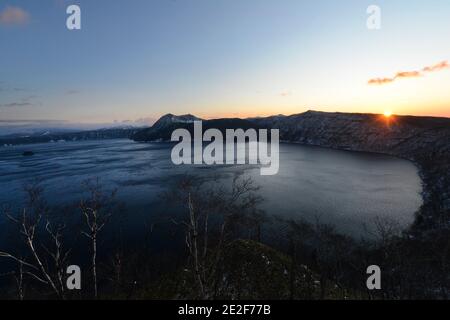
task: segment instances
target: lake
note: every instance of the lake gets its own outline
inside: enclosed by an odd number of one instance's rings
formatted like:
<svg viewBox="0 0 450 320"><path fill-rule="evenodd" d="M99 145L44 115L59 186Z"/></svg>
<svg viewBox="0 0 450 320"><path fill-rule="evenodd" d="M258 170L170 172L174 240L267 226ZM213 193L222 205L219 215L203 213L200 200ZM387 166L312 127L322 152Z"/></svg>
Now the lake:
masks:
<svg viewBox="0 0 450 320"><path fill-rule="evenodd" d="M376 216L387 216L397 221L405 228L413 222L415 213L421 205L421 181L414 163L385 155L344 151L292 144L280 144L280 169L278 175L261 177L259 167L254 165L228 166L174 166L170 159L171 143L138 143L128 140L102 140L97 141L65 142L5 147L0 147L0 205L8 204L17 208L21 206L24 198L23 186L37 178L44 188L46 198L50 204L59 205L79 201L82 196L81 183L87 179L98 177L106 188L118 188L118 197L125 205L136 226L141 219L150 219L154 216L164 214L167 209L159 196L177 178L186 173L211 177L218 175L225 181L237 172L252 177L261 188L260 195L265 199L262 208L267 214L295 219L302 218L312 222L318 221L333 225L341 232L357 237L363 234L366 226L372 227ZM27 157L23 156L23 151L33 151L35 155ZM0 228L5 225L3 219Z"/></svg>

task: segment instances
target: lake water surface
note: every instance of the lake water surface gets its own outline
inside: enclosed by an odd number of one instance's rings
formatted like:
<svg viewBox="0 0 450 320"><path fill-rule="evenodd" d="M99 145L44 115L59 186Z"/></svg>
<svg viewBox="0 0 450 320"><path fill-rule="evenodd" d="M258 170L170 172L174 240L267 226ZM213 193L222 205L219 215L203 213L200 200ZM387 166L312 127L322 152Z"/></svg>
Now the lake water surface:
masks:
<svg viewBox="0 0 450 320"><path fill-rule="evenodd" d="M151 218L154 214L164 214L164 207L159 196L169 184L185 173L202 175L206 177L220 175L225 180L237 172L252 177L261 188L260 192L265 201L262 207L268 215L278 215L285 218L299 218L331 224L342 232L357 236L363 232L365 225L372 225L376 216L388 216L406 227L414 220L414 214L421 205L421 182L416 168L411 162L384 155L343 151L291 144L280 144L280 172L274 176L260 176L259 166L174 166L170 160L171 144L159 143L137 143L127 140L90 141L41 144L0 148L0 205L8 204L18 208L24 200L23 185L35 179L41 180L47 200L55 205L78 201L81 197L81 183L87 179L98 177L106 187L118 188L118 196L138 222L141 217ZM21 154L26 150L34 151L34 156L25 157Z"/></svg>

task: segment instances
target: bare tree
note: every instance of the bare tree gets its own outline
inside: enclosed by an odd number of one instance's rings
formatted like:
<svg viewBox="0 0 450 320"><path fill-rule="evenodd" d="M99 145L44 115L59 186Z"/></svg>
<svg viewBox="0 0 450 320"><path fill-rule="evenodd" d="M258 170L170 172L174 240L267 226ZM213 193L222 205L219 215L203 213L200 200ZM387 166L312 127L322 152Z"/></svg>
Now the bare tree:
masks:
<svg viewBox="0 0 450 320"><path fill-rule="evenodd" d="M21 300L24 296L23 286L25 274L41 283L48 285L58 298L64 298L64 287L62 284L62 263L67 257L68 253L62 254L61 230L54 234L51 229L48 214L48 209L46 204L42 197L42 188L37 184L32 184L25 188L28 198L28 206L22 210L21 214L16 216L9 210L4 211L7 218L17 226L27 249L33 262L27 262L26 260L8 252L0 252L0 257L12 259L18 263L18 272L14 274L18 288L18 295ZM43 221L47 221L44 230L51 235L55 245L54 251L50 251L44 246L43 241L38 241L37 238ZM52 256L54 264L51 264L57 275L55 280L53 274L52 269L45 261L45 256L38 247L44 248L48 255Z"/></svg>
<svg viewBox="0 0 450 320"><path fill-rule="evenodd" d="M181 180L175 191L171 196L184 205L188 213L187 217L181 221L172 220L175 224L184 226L185 232L185 241L195 280L197 284L200 298L205 299L211 298L214 293L214 283L218 264L222 255L224 246L233 232L237 232L239 224L252 214L252 218L256 220L256 207L262 199L255 194L259 189L250 178L243 178L236 174L232 180L231 188L224 188L223 183L215 179L211 181L204 181L197 177L188 176ZM209 222L213 214L213 225Z"/></svg>
<svg viewBox="0 0 450 320"><path fill-rule="evenodd" d="M84 217L86 230L81 232L90 240L91 246L91 268L93 280L94 297L98 299L98 288L97 265L97 247L99 234L110 220L113 214L114 207L112 200L115 198L116 190L112 191L110 194L103 191L98 179L85 181L84 185L89 193L89 198L80 202L80 208L82 216Z"/></svg>
<svg viewBox="0 0 450 320"><path fill-rule="evenodd" d="M47 247L43 246L46 251L51 258L54 266L57 280L59 288L62 298L65 298L65 291L64 276L67 265L68 265L67 261L71 250L64 251L62 241L62 233L66 228L65 224L59 224L55 226L52 226L51 221L46 222L45 229L50 236L54 247L53 250L48 249Z"/></svg>

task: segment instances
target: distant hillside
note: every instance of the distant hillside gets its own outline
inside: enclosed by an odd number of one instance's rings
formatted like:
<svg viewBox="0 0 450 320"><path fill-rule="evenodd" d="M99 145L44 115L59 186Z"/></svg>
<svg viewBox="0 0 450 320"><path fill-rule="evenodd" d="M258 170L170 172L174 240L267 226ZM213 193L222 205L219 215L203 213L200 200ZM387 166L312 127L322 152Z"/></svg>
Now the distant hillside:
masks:
<svg viewBox="0 0 450 320"><path fill-rule="evenodd" d="M117 139L121 138L125 139L130 138L137 132L141 130L137 128L112 128L108 129L104 129L72 132L46 132L39 134L34 134L25 136L23 135L16 135L0 136L0 146L7 145L31 144L36 143L43 143L61 141L73 141L88 140L111 139Z"/></svg>
<svg viewBox="0 0 450 320"><path fill-rule="evenodd" d="M394 116L387 118L381 115L369 114L331 113L312 111L290 116L278 116L251 120L256 124L263 127L276 128L280 130L280 140L334 148L358 151L378 152L391 154L412 159L425 151L450 156L450 118L419 117L409 116Z"/></svg>

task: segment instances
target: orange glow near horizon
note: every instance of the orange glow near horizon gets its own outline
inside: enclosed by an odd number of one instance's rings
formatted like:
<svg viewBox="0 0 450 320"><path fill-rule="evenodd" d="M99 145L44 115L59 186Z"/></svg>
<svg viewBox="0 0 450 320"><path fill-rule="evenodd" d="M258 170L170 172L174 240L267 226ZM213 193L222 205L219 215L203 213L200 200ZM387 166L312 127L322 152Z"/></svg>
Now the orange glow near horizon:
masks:
<svg viewBox="0 0 450 320"><path fill-rule="evenodd" d="M286 110L278 110L271 112L266 110L260 113L256 112L236 112L204 113L206 112L193 113L197 116L204 119L233 118L269 117L267 116L283 115L288 116L303 113L310 110L321 112L340 113L359 113L376 114L381 115L385 118L392 118L395 113L391 109L387 109L380 113L372 110L353 109L349 110L340 110L336 108L331 109L329 108L299 108L295 110L290 108ZM411 110L413 112L408 112L408 110L397 112L396 110L395 115L401 116L414 116L441 117L450 118L450 108L444 109L440 112L427 112L423 109Z"/></svg>

